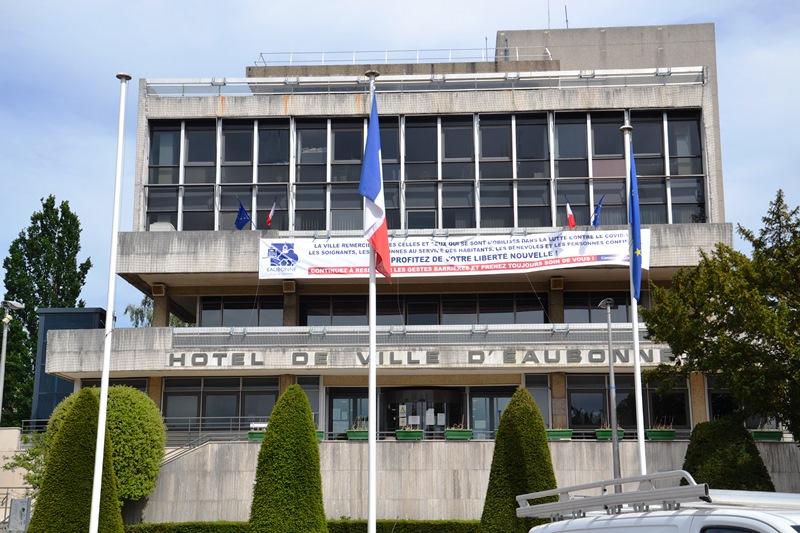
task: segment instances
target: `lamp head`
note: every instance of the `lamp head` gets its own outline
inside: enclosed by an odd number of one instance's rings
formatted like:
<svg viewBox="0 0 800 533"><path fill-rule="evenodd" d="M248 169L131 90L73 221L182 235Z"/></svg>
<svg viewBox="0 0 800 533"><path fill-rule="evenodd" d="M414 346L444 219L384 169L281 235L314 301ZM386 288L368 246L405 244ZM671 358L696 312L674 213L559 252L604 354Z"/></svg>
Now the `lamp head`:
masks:
<svg viewBox="0 0 800 533"><path fill-rule="evenodd" d="M612 309L616 307L616 306L613 299L611 298L607 298L603 300L598 304L599 309L600 308L609 309Z"/></svg>
<svg viewBox="0 0 800 533"><path fill-rule="evenodd" d="M1 300L2 307L9 310L16 311L24 309L24 305L18 302L10 300Z"/></svg>

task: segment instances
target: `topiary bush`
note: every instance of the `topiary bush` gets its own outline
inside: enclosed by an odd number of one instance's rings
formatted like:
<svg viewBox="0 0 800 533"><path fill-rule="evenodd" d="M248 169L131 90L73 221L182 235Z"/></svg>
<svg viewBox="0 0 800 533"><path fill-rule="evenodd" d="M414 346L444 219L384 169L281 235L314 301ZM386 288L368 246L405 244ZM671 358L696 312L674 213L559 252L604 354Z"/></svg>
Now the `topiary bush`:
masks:
<svg viewBox="0 0 800 533"><path fill-rule="evenodd" d="M107 417L107 431L111 440L115 472L118 480L120 500L133 501L146 497L155 489L157 477L164 454L166 438L166 429L158 406L144 393L130 386L109 386ZM50 448L66 414L75 400L77 393L73 393L58 404L51 415L44 433L37 436L32 447L9 462L7 469L23 467L28 470L24 478L35 491L41 487L42 478ZM100 389L92 386L89 390L99 399Z"/></svg>
<svg viewBox="0 0 800 533"><path fill-rule="evenodd" d="M308 532L327 532L327 527L323 501L319 449L313 417L307 396L298 385L292 385L280 397L273 410L260 447L248 532L254 533L287 531Z"/></svg>
<svg viewBox="0 0 800 533"><path fill-rule="evenodd" d="M731 417L698 424L692 431L689 444L684 460L683 469L689 472L698 483L706 483L714 489L760 491L774 492L775 488L753 438L740 419Z"/></svg>
<svg viewBox="0 0 800 533"><path fill-rule="evenodd" d="M548 520L528 518L524 519L516 517L517 503L515 499L517 495L553 489L557 487L547 440L545 425L537 405L527 389L519 387L503 412L498 427L488 485L481 521L481 533L505 533L514 532L527 533L530 528ZM533 504L555 501L555 497L532 502Z"/></svg>
<svg viewBox="0 0 800 533"><path fill-rule="evenodd" d="M78 393L65 415L51 446L41 489L37 497L32 518L28 529L28 533L58 533L89 531L99 408L99 398L87 388ZM110 438L107 431L104 449L100 504L99 531L105 533L123 533L124 529L113 466Z"/></svg>

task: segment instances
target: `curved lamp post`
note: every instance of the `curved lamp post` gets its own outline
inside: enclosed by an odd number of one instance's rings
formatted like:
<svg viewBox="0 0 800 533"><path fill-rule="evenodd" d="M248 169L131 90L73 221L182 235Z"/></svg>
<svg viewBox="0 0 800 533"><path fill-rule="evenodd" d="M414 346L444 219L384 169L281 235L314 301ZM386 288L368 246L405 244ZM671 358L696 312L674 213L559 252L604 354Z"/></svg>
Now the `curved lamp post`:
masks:
<svg viewBox="0 0 800 533"><path fill-rule="evenodd" d="M2 406L4 383L4 379L6 360L7 334L12 318L9 313L11 311L18 311L24 309L24 305L18 302L10 300L2 300L1 304L5 311L3 319L2 318L3 326L2 345L0 349L0 420L2 416Z"/></svg>

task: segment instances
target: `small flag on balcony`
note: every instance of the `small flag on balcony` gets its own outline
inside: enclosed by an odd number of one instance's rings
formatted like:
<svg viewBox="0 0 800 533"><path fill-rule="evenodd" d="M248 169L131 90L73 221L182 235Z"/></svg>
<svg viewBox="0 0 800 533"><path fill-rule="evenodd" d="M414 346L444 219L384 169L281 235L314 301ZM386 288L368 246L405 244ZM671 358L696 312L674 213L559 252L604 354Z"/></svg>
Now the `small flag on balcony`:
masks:
<svg viewBox="0 0 800 533"><path fill-rule="evenodd" d="M237 200L239 204L239 208L235 222L235 227L239 230L243 229L247 224L252 222L252 221L247 211L240 200Z"/></svg>
<svg viewBox="0 0 800 533"><path fill-rule="evenodd" d="M565 194L566 206L567 220L570 230L574 229L577 226L570 204Z"/></svg>

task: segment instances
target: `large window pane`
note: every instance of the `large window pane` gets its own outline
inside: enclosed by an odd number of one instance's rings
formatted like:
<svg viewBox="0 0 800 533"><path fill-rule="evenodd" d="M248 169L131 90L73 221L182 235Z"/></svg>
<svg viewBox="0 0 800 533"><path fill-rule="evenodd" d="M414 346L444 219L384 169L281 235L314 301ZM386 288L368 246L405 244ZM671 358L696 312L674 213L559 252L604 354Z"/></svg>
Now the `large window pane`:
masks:
<svg viewBox="0 0 800 533"><path fill-rule="evenodd" d="M435 118L419 117L407 117L405 123L406 161L411 162L435 162L437 159L437 123Z"/></svg>

